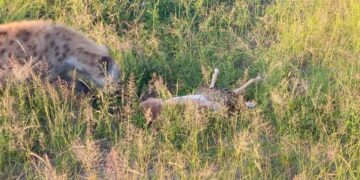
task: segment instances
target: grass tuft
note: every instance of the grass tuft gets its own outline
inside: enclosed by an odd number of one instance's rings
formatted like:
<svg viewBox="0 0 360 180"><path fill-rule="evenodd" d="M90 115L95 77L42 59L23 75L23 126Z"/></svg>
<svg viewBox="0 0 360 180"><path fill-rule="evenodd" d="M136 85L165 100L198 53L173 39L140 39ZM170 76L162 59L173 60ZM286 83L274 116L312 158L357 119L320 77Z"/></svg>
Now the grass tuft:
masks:
<svg viewBox="0 0 360 180"><path fill-rule="evenodd" d="M49 84L31 72L21 73L22 67L0 74L0 178L51 179L166 179L208 179L212 178L229 179L360 179L360 60L360 3L356 0L307 0L303 1L255 0L141 1L96 1L0 0L0 22L4 23L16 20L31 19L52 19L83 31L90 37L109 48L114 58L123 70L122 85L117 96L106 91L95 92L95 98L86 96L80 97L68 85L61 83ZM261 74L264 78L263 82L249 89L238 102L235 112L229 114L205 112L192 107L165 107L163 114L149 126L139 106L140 98L154 95L163 99L195 92L197 87L209 84L212 71L216 66L221 72L217 87L234 89L248 79ZM247 109L241 104L248 99L253 99L259 105L254 109ZM14 81L2 84L1 77L12 76ZM32 81L18 81L29 77Z"/></svg>

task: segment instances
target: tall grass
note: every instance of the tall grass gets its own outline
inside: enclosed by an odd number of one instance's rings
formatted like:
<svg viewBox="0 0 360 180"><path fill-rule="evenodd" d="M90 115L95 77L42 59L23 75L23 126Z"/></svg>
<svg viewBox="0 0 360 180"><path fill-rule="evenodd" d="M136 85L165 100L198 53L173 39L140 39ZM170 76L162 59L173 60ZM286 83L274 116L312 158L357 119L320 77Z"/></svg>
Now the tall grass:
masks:
<svg viewBox="0 0 360 180"><path fill-rule="evenodd" d="M0 0L0 23L26 19L53 19L83 31L98 42L107 45L123 71L121 92L116 96L105 91L96 92L96 98L85 96L79 97L73 89L61 84L48 84L35 77L30 83L10 82L0 90L0 178L59 179L75 178L98 179L163 179L167 178L196 179L216 178L227 179L358 179L360 175L360 60L360 2L353 0L339 0L273 1L255 0L221 1L209 0L187 1L183 0L167 1L96 1ZM207 84L213 67L218 67L221 71L218 87L223 88L237 87L250 77L261 74L266 78L262 83L249 89L244 99L254 99L258 105L255 109L246 109L242 104L243 100L239 99L235 112L223 114L200 111L193 107L177 108L165 107L163 115L149 126L145 117L138 107L140 95L153 86L159 97L167 98L171 95L182 95L193 92L200 84Z"/></svg>

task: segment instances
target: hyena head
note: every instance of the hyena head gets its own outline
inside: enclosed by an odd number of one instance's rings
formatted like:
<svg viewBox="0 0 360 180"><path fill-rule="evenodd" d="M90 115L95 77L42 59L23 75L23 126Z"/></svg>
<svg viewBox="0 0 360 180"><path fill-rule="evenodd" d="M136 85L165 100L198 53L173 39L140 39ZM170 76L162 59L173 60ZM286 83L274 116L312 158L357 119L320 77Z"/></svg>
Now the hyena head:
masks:
<svg viewBox="0 0 360 180"><path fill-rule="evenodd" d="M71 55L64 59L64 61L61 66L63 72L67 72L62 74L66 76L70 79L73 74L68 72L73 72L73 70L76 70L76 74L78 78L86 82L89 82L96 85L96 86L101 88L108 85L112 86L118 84L120 80L120 68L112 58L108 55L100 54L87 51L83 48L79 48L75 54Z"/></svg>

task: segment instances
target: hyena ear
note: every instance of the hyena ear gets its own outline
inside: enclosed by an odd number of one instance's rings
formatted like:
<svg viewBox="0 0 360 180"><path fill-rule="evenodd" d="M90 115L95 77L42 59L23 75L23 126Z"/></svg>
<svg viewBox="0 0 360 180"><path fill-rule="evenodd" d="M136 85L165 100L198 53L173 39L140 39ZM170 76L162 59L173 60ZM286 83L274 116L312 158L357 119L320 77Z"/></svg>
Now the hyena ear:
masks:
<svg viewBox="0 0 360 180"><path fill-rule="evenodd" d="M102 56L98 61L99 65L106 69L107 70L111 69L112 63L113 60L109 57L107 56Z"/></svg>

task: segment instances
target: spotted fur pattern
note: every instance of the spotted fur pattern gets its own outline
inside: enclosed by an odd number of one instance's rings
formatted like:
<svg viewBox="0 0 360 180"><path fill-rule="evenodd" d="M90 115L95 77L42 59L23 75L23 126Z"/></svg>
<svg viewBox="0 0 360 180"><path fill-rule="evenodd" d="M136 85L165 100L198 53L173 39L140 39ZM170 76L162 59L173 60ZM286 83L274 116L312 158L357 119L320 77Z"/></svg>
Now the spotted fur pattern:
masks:
<svg viewBox="0 0 360 180"><path fill-rule="evenodd" d="M35 20L37 21L24 21L16 22L0 25L0 67L6 65L10 60L15 59L23 61L29 61L30 59L34 62L44 61L49 63L49 74L53 77L60 77L64 79L69 78L69 72L75 69L80 77L91 82L99 87L103 87L107 81L113 83L119 81L120 69L109 55L108 50L103 46L99 45L81 33L63 25L56 24L50 21Z"/></svg>

